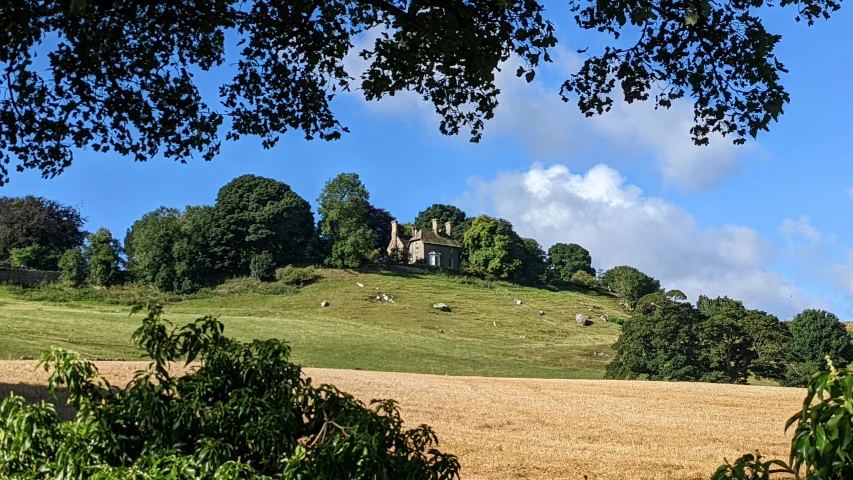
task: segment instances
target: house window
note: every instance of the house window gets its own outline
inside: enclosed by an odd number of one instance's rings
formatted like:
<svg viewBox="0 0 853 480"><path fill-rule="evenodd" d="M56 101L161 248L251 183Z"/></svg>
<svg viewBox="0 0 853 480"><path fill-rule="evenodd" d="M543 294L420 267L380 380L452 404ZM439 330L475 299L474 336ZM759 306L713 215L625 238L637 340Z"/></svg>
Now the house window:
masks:
<svg viewBox="0 0 853 480"><path fill-rule="evenodd" d="M449 261L449 266L451 269L455 267L454 266L453 258L450 258Z"/></svg>
<svg viewBox="0 0 853 480"><path fill-rule="evenodd" d="M429 257L429 264L432 266L441 266L440 256L441 255L435 252L430 252Z"/></svg>

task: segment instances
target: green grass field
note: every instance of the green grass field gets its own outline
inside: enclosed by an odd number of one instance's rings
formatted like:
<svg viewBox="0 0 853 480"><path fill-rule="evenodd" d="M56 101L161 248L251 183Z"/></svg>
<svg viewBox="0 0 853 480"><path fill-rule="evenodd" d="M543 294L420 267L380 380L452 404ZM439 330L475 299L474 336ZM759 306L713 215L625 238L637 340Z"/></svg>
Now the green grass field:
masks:
<svg viewBox="0 0 853 480"><path fill-rule="evenodd" d="M226 326L226 334L243 340L281 338L293 346L293 359L304 366L455 375L555 378L600 378L613 353L610 346L618 336L620 326L599 320L600 314L625 318L613 297L572 292L553 292L504 284L472 284L449 277L382 272L360 273L337 270L320 270L320 280L290 294L237 294L212 296L167 304L165 316L178 325L205 315L218 316ZM129 307L90 301L48 302L23 299L19 289L0 286L0 359L36 356L52 345L72 349L95 358L139 359L139 354L130 343L130 334L140 323L140 317L129 317ZM574 321L576 313L585 313L594 323L583 328ZM377 302L372 298L379 294L392 294L397 303ZM439 301L451 306L451 313L436 312L431 306ZM520 298L524 303L520 308L513 301ZM330 307L322 308L320 302L329 301Z"/></svg>

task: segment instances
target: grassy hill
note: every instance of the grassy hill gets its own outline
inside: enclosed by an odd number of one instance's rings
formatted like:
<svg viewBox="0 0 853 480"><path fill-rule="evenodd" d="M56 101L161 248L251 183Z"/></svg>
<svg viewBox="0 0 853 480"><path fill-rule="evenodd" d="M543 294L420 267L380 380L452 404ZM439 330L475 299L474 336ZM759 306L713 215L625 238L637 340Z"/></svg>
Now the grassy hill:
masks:
<svg viewBox="0 0 853 480"><path fill-rule="evenodd" d="M293 359L304 366L457 375L554 378L600 378L612 355L611 344L616 340L620 326L599 320L600 314L625 318L614 297L573 292L554 292L499 283L476 282L427 274L410 274L381 271L366 273L322 269L320 280L293 293L275 295L254 293L219 295L171 303L166 306L166 317L179 325L205 315L217 315L226 326L226 334L242 339L281 338L293 345ZM51 345L72 349L95 358L137 359L139 355L128 340L141 319L128 316L129 308L96 301L45 302L25 299L19 289L0 286L0 359L36 356ZM573 321L577 313L584 313L594 322L585 328ZM453 309L448 313L433 310L433 303L443 302ZM396 302L376 302L376 295L392 294ZM323 309L320 302L328 301L331 305ZM515 305L515 298L524 301L522 306Z"/></svg>

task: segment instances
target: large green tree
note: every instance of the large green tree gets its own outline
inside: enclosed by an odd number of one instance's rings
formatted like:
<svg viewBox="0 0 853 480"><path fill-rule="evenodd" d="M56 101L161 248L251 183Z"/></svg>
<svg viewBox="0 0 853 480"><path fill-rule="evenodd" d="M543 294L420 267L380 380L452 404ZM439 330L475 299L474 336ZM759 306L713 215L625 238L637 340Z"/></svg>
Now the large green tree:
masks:
<svg viewBox="0 0 853 480"><path fill-rule="evenodd" d="M220 263L218 267L221 271L235 274L247 272L252 258L264 252L269 253L277 265L282 265L304 257L315 236L314 219L309 203L293 191L287 184L273 179L252 175L244 175L234 179L219 190L214 210L218 243L215 247Z"/></svg>
<svg viewBox="0 0 853 480"><path fill-rule="evenodd" d="M471 220L470 225L464 235L464 246L468 256L467 268L474 273L491 275L504 279L516 279L522 275L522 263L525 253L525 246L523 240L514 230L511 223L505 219L495 218L486 215L482 215Z"/></svg>
<svg viewBox="0 0 853 480"><path fill-rule="evenodd" d="M660 282L633 267L627 266L618 266L604 272L602 276L602 285L609 289L628 302L630 306L634 307L643 296L660 291Z"/></svg>
<svg viewBox="0 0 853 480"><path fill-rule="evenodd" d="M247 135L259 136L264 147L273 147L283 133L297 129L307 138L336 139L348 131L331 110L331 102L340 91L358 91L369 101L410 90L431 104L440 118L439 131L451 135L467 129L476 142L498 105L497 69L508 60L519 65L515 73L529 83L542 63L551 61L556 31L541 2L534 0L475 2L467 0L341 0L152 2L83 0L66 2L14 2L5 7L4 40L0 45L2 63L0 117L0 153L0 186L8 181L10 168L38 170L46 178L57 175L72 164L75 150L86 147L103 152L116 152L141 162L159 155L182 162L196 155L210 161L220 152L220 131L230 140ZM567 0L577 28L612 35L613 42L603 42L562 85L561 95L588 116L609 111L618 96L628 102L648 100L665 109L682 96L693 102L694 124L690 130L696 143L705 144L712 133L730 134L738 144L764 130L780 115L790 96L779 81L785 68L774 52L781 37L766 30L762 18L770 1L651 0L647 2L608 2ZM782 5L795 5L797 21L826 18L840 7L839 0L795 0ZM364 72L346 71L345 62L358 36L371 29L382 32L357 53L368 65ZM219 81L219 98L203 99L198 87ZM637 38L624 46L617 38L627 31ZM233 66L222 76L221 65Z"/></svg>
<svg viewBox="0 0 853 480"><path fill-rule="evenodd" d="M725 297L711 298L701 295L697 301L697 307L707 318L701 333L705 346L705 353L710 363L710 368L719 373L720 380L730 383L745 383L751 375L760 378L778 379L781 375L785 361L783 354L786 347L787 331L777 318L762 311L750 310L746 309L742 302Z"/></svg>
<svg viewBox="0 0 853 480"><path fill-rule="evenodd" d="M558 243L549 248L548 253L548 259L549 267L553 269L555 276L564 282L570 282L574 274L579 271L584 271L595 277L596 271L591 265L592 259L588 250L577 244L573 244Z"/></svg>
<svg viewBox="0 0 853 480"><path fill-rule="evenodd" d="M431 220L437 219L441 227L447 222L451 222L455 226L462 224L467 218L467 214L456 206L444 204L434 204L417 214L414 223L415 226L422 229L428 229L432 228Z"/></svg>
<svg viewBox="0 0 853 480"><path fill-rule="evenodd" d="M523 246L520 272L515 276L515 280L523 284L533 286L543 285L548 283L547 274L547 256L539 242L532 238L522 238L522 246Z"/></svg>
<svg viewBox="0 0 853 480"><path fill-rule="evenodd" d="M121 279L121 267L123 262L121 256L122 250L119 241L113 237L109 230L103 227L88 236L83 252L86 261L89 281L92 285L101 286L108 286L118 284Z"/></svg>
<svg viewBox="0 0 853 480"><path fill-rule="evenodd" d="M8 263L11 249L38 246L40 250L40 255L35 268L56 270L59 258L67 249L82 246L87 234L82 229L85 219L76 207L62 204L56 201L41 197L27 196L25 197L0 197L0 264Z"/></svg>
<svg viewBox="0 0 853 480"><path fill-rule="evenodd" d="M175 289L177 281L175 270L174 246L182 238L182 223L181 212L176 209L161 207L156 210L146 213L132 225L125 238L124 247L127 258L128 270L136 281L154 285L162 290L171 291Z"/></svg>
<svg viewBox="0 0 853 480"><path fill-rule="evenodd" d="M384 253L391 241L391 222L397 220L392 214L385 209L376 207L371 205L368 209L367 222L374 235L374 249ZM403 229L402 224L399 228Z"/></svg>
<svg viewBox="0 0 853 480"><path fill-rule="evenodd" d="M704 351L701 332L706 319L704 315L690 304L685 302L675 302L658 293L654 297L650 296L637 305L637 313L624 322L619 338L612 347L616 352L614 359L606 368L605 378L693 381L702 379L710 370Z"/></svg>
<svg viewBox="0 0 853 480"><path fill-rule="evenodd" d="M844 366L853 361L853 345L851 345L851 337L836 315L824 310L816 309L807 309L795 316L788 326L790 333L790 340L788 348L790 355L787 372L783 384L794 386L801 386L806 385L813 374L826 368L825 358L827 354L838 367Z"/></svg>
<svg viewBox="0 0 853 480"><path fill-rule="evenodd" d="M377 241L376 236L370 225L368 217L370 212L369 193L357 174L353 173L342 173L326 183L318 199L320 219L319 224L320 233L324 238L328 250L325 263L332 266L356 268L376 257L378 253L376 249Z"/></svg>

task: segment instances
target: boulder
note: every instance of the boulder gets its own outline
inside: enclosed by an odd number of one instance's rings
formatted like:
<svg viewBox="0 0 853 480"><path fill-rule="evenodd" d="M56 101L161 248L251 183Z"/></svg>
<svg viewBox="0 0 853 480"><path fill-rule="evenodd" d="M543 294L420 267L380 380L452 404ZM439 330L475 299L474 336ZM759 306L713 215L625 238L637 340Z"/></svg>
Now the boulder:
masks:
<svg viewBox="0 0 853 480"><path fill-rule="evenodd" d="M327 307L329 306L329 302L325 301L321 302L320 306L323 307Z"/></svg>
<svg viewBox="0 0 853 480"><path fill-rule="evenodd" d="M544 312L540 310L538 314L541 318L542 317L546 314Z"/></svg>
<svg viewBox="0 0 853 480"><path fill-rule="evenodd" d="M516 305L520 306L524 303L520 300L516 299L515 302Z"/></svg>
<svg viewBox="0 0 853 480"><path fill-rule="evenodd" d="M603 322L607 323L609 319L607 315L606 314L602 314L600 317Z"/></svg>
<svg viewBox="0 0 853 480"><path fill-rule="evenodd" d="M443 303L437 303L433 305L434 309L445 312L449 312L451 311L450 307Z"/></svg>
<svg viewBox="0 0 853 480"><path fill-rule="evenodd" d="M588 325L589 320L587 316L582 314L577 314L575 318L576 322L581 325L584 326Z"/></svg>
<svg viewBox="0 0 853 480"><path fill-rule="evenodd" d="M364 288L364 285L362 283L358 282L357 281L357 286L361 288Z"/></svg>

